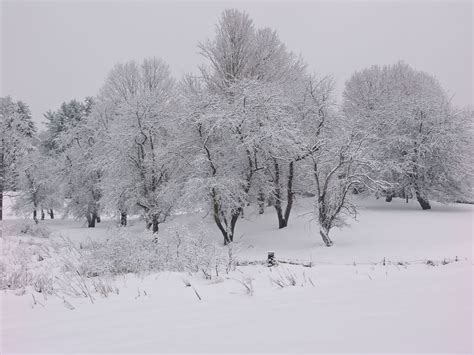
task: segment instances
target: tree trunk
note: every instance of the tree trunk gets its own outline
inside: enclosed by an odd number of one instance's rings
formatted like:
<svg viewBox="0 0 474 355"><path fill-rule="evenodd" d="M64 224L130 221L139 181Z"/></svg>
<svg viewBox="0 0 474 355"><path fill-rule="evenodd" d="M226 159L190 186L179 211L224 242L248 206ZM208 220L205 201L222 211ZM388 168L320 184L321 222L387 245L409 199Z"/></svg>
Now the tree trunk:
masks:
<svg viewBox="0 0 474 355"><path fill-rule="evenodd" d="M152 225L152 230L153 234L157 234L159 231L159 223L155 222L153 222Z"/></svg>
<svg viewBox="0 0 474 355"><path fill-rule="evenodd" d="M333 245L333 243L331 239L329 237L329 231L323 228L320 228L320 234L323 240L323 241L327 247L329 247Z"/></svg>
<svg viewBox="0 0 474 355"><path fill-rule="evenodd" d="M88 228L95 228L96 220L97 216L95 212L91 213L88 213L87 216L88 224Z"/></svg>
<svg viewBox="0 0 474 355"><path fill-rule="evenodd" d="M3 219L3 189L0 185L0 221L4 220ZM0 178L1 179L2 179L1 175Z"/></svg>
<svg viewBox="0 0 474 355"><path fill-rule="evenodd" d="M422 209L425 210L431 209L431 207L429 202L426 198L422 197L418 192L416 194L417 200L419 203Z"/></svg>
<svg viewBox="0 0 474 355"><path fill-rule="evenodd" d="M418 185L419 184L415 183L414 188L416 197L422 209L425 210L431 209L431 207L429 201L425 196L421 189Z"/></svg>
<svg viewBox="0 0 474 355"><path fill-rule="evenodd" d="M287 227L287 223L282 213L282 212L281 208L279 208L275 207L277 212L278 222L279 229L281 229Z"/></svg>
<svg viewBox="0 0 474 355"><path fill-rule="evenodd" d="M33 219L36 224L40 223L39 222L37 216L37 210L33 210Z"/></svg>
<svg viewBox="0 0 474 355"><path fill-rule="evenodd" d="M275 161L275 194L275 201L274 206L276 210L278 219L279 229L287 227L293 202L294 196L293 190L292 190L294 174L294 162L290 162L289 167L289 171L287 183L287 198L285 210L283 214L282 203L280 185L280 179L279 166Z"/></svg>
<svg viewBox="0 0 474 355"><path fill-rule="evenodd" d="M234 240L234 236L235 226L237 222L238 218L241 213L243 213L243 209L239 209L239 210L233 213L232 216L231 220L229 238L230 242L233 242Z"/></svg>
<svg viewBox="0 0 474 355"><path fill-rule="evenodd" d="M147 229L151 229L153 234L155 234L159 232L159 220L158 215L152 215L147 218L149 218L147 222Z"/></svg>
<svg viewBox="0 0 474 355"><path fill-rule="evenodd" d="M287 226L286 222L283 215L282 206L282 202L280 182L280 172L279 165L276 159L274 159L275 178L274 181L274 206L277 213L278 223L279 229L281 229Z"/></svg>
<svg viewBox="0 0 474 355"><path fill-rule="evenodd" d="M224 239L224 245L227 245L232 242L233 238L233 231L232 226L229 233L228 226L229 228L228 222L224 214L221 209L219 202L217 191L213 188L211 191L212 203L214 220L222 235ZM232 216L231 225L235 225L240 214L239 212L236 217Z"/></svg>
<svg viewBox="0 0 474 355"><path fill-rule="evenodd" d="M263 192L261 190L258 195L258 202L259 214L264 214L265 206L265 196Z"/></svg>
<svg viewBox="0 0 474 355"><path fill-rule="evenodd" d="M96 218L97 223L101 223L101 221L100 214L99 216L97 213Z"/></svg>
<svg viewBox="0 0 474 355"><path fill-rule="evenodd" d="M120 225L125 227L127 224L127 213L122 211L120 215Z"/></svg>
<svg viewBox="0 0 474 355"><path fill-rule="evenodd" d="M50 209L49 211L50 219L54 219L54 213L53 209Z"/></svg>
<svg viewBox="0 0 474 355"><path fill-rule="evenodd" d="M234 233L236 224L243 209L239 209L239 210L233 213L232 214L230 224L224 218L223 222L219 217L214 216L215 221L224 239L224 245L227 245L233 242L234 238Z"/></svg>
<svg viewBox="0 0 474 355"><path fill-rule="evenodd" d="M221 232L224 238L224 245L227 245L231 243L231 238L227 232L223 232L221 229Z"/></svg>
<svg viewBox="0 0 474 355"><path fill-rule="evenodd" d="M293 203L294 195L292 188L293 184L294 172L294 162L290 162L289 167L289 172L287 184L287 205L286 205L284 218L285 224L285 228L288 224L289 218Z"/></svg>
<svg viewBox="0 0 474 355"><path fill-rule="evenodd" d="M5 184L4 183L5 174L4 157L4 147L5 147L4 143L4 139L2 138L1 144L0 159L0 221L4 220L3 219L3 196Z"/></svg>
<svg viewBox="0 0 474 355"><path fill-rule="evenodd" d="M413 161L414 165L413 182L413 188L415 192L415 195L422 209L425 210L431 209L431 207L427 197L425 195L423 189L419 184L420 179L419 176L417 165L417 160L416 158L418 154L417 142L415 142L414 156ZM423 122L424 121L420 122L419 130L419 134L423 133L422 132ZM421 113L422 119L423 117L423 113Z"/></svg>
<svg viewBox="0 0 474 355"><path fill-rule="evenodd" d="M41 219L43 222L45 218L45 214L43 209L41 209Z"/></svg>

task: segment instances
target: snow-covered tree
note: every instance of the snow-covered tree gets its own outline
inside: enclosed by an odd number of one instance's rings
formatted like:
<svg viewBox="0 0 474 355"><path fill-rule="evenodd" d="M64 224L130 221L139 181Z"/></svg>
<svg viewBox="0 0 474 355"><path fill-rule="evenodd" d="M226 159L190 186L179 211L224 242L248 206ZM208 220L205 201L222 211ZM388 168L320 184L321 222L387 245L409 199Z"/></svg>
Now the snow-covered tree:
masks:
<svg viewBox="0 0 474 355"><path fill-rule="evenodd" d="M19 163L19 171L17 185L17 192L13 208L18 212L25 214L33 213L33 219L38 224L38 211L41 211L41 219L45 218L45 211L49 214L51 218L54 218L54 210L62 209L62 198L60 186L60 179L54 176L54 172L55 160L51 157L43 155L36 145L31 149L29 153L22 158Z"/></svg>
<svg viewBox="0 0 474 355"><path fill-rule="evenodd" d="M46 136L51 137L51 144L49 152L57 161L54 171L60 179L60 187L66 202L67 212L78 218L87 218L88 227L95 227L95 223L100 221L100 199L102 195L100 184L101 178L103 173L101 167L95 164L93 147L96 133L88 121L94 104L92 99L88 98L83 103L73 100L67 103L63 103L58 111L50 114L51 119Z"/></svg>
<svg viewBox="0 0 474 355"><path fill-rule="evenodd" d="M45 153L49 155L54 155L61 152L66 148L60 141L60 137L65 131L70 130L80 123L84 118L86 116L90 114L93 104L93 97L88 97L82 102L73 99L69 102L64 102L57 111L48 111L44 116L46 119L46 130L42 136L42 143Z"/></svg>
<svg viewBox="0 0 474 355"><path fill-rule="evenodd" d="M237 87L227 88L233 90L234 99L226 102L221 95L210 93L199 81L189 77L182 85L183 103L182 132L185 136L181 151L188 167L187 176L186 190L192 201L204 200L209 202L214 220L224 238L225 245L232 242L234 238L235 226L243 208L246 204L253 176L258 168L258 163L246 144L253 144L247 135L247 124L257 123L246 116L242 117L240 110L248 109L252 104L244 99Z"/></svg>
<svg viewBox="0 0 474 355"><path fill-rule="evenodd" d="M0 98L0 220L2 220L3 212L3 196L5 191L17 190L19 171L19 162L32 148L32 139L36 132L36 129L32 120L30 111L27 105L20 101L15 102L9 97Z"/></svg>
<svg viewBox="0 0 474 355"><path fill-rule="evenodd" d="M331 230L335 227L345 226L347 217L356 217L357 209L352 200L352 192L362 188L374 191L382 188L386 188L391 185L383 180L371 177L373 171L378 171L378 162L372 160L371 155L370 135L352 122L347 120L338 111L332 111L325 120L320 137L320 144L317 150L308 156L308 169L312 169L314 192L316 198L315 205L320 235L327 247L332 246L333 242L329 235Z"/></svg>
<svg viewBox="0 0 474 355"><path fill-rule="evenodd" d="M268 158L269 162L266 171L269 178L271 190L269 195L277 213L279 228L287 227L294 199L297 193L303 194L309 192L307 186L308 182L307 171L298 167L319 150L321 143L321 132L328 115L333 108L334 102L332 93L333 87L332 80L328 77L319 78L315 76L305 75L284 86L283 95L280 99L280 109L278 114L269 116L266 122L265 131L271 133L270 137L262 145L261 153Z"/></svg>
<svg viewBox="0 0 474 355"><path fill-rule="evenodd" d="M246 204L258 200L262 210L265 199L273 199L281 229L287 225L294 195L292 187L296 162L306 158L309 143L315 149L315 138L310 136L317 130L309 131L303 121L318 120L320 110L325 109L326 102L318 101L307 91L311 77L307 75L302 60L289 52L272 29L255 29L252 21L247 14L234 10L225 10L216 28L216 34L213 40L209 40L199 46L209 65L201 67L202 78L189 78L183 86L185 114L187 120L184 125L194 127L196 136L193 147L199 147L204 159L196 152L191 153L198 161L207 160L208 171L201 171L200 178L209 183L208 189L215 222L223 235L225 244L233 240L235 226ZM282 204L287 201L284 213ZM309 138L302 143L302 136Z"/></svg>
<svg viewBox="0 0 474 355"><path fill-rule="evenodd" d="M376 177L392 182L392 187L381 192L390 200L392 196L415 196L423 210L431 208L429 199L444 201L457 199L465 193L465 154L461 154L466 143L466 132L470 123L464 121L451 105L449 97L435 78L427 73L415 70L406 64L399 63L383 67L375 66L354 74L346 84L344 95L343 109L346 116L355 122L362 129L371 133L372 158L382 163Z"/></svg>
<svg viewBox="0 0 474 355"><path fill-rule="evenodd" d="M122 218L138 206L144 213L147 225L154 233L158 232L159 224L163 223L170 214L179 191L173 178L176 171L175 156L170 153L174 138L173 134L177 129L174 119L176 110L175 97L175 82L171 75L168 67L162 60L151 58L140 63L132 62L116 65L109 75L99 95L97 104L92 116L93 126L97 127L99 148L97 155L105 173L102 185L107 205L120 211Z"/></svg>
<svg viewBox="0 0 474 355"><path fill-rule="evenodd" d="M247 14L234 9L226 9L223 12L216 28L215 37L211 40L199 44L199 48L203 57L207 59L208 65L201 67L201 71L209 88L214 92L225 91L228 86L233 82L237 80L252 77L252 67L255 62L255 31L253 22Z"/></svg>

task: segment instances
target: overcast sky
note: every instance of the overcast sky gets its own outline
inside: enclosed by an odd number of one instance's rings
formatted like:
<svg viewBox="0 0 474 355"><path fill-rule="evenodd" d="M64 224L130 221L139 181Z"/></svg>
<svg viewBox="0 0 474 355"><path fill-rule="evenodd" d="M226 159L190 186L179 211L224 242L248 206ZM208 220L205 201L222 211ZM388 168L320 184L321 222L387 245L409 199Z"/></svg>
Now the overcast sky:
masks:
<svg viewBox="0 0 474 355"><path fill-rule="evenodd" d="M410 1L380 2L339 1L335 2L220 2L106 1L55 2L37 1L2 1L1 30L1 96L10 95L16 100L23 100L31 107L35 121L40 122L47 109L56 109L63 102L74 98L79 99L96 94L108 72L115 63L155 56L165 60L176 77L188 72L196 72L197 65L202 62L195 44L213 35L215 25L222 10L230 6L247 11L257 27L269 26L277 30L281 38L290 50L303 56L311 70L324 74L332 74L336 81L338 96L342 92L345 82L353 72L375 64L388 64L402 60L416 68L434 74L453 96L454 103L464 106L474 102L472 90L473 72L472 23L473 11L471 1L421 2Z"/></svg>

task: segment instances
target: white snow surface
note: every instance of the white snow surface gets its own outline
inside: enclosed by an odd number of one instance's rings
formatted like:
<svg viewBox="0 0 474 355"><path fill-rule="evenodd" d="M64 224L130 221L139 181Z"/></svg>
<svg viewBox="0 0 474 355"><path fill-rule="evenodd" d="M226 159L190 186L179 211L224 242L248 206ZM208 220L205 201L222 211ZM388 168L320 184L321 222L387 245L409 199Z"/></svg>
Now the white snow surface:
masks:
<svg viewBox="0 0 474 355"><path fill-rule="evenodd" d="M249 210L239 223L234 250L240 261L265 260L268 251L274 251L277 258L313 263L311 267L283 264L269 268L262 265L238 266L235 271L207 280L200 274L165 272L142 275L128 275L116 277L114 283L120 293L96 298L94 304L87 298L45 296L29 288L22 296L13 290L1 291L1 339L0 350L2 354L22 352L37 353L139 353L143 352L268 353L460 353L471 354L473 350L472 243L473 207L466 205L447 205L433 204L433 210L423 212L413 201L408 204L399 199L389 203L369 199L360 201L360 216L349 227L331 232L335 245L328 249L321 243L309 198L297 201L288 228L278 231L275 211L269 208L261 217ZM81 221L58 219L43 222L55 232L50 239L66 236L79 243L84 240L110 238L115 220L105 220L94 229L87 229ZM183 214L164 224L160 232L177 225L187 225L190 230L200 223L208 225L208 239L217 244L222 242L210 218L204 212L190 215ZM134 233L142 233L143 222L135 219L127 229ZM279 287L275 281L293 279L296 284ZM12 215L3 225L18 223ZM183 280L187 280L192 286L187 288ZM429 259L435 266L426 264ZM248 292L245 284L254 291Z"/></svg>

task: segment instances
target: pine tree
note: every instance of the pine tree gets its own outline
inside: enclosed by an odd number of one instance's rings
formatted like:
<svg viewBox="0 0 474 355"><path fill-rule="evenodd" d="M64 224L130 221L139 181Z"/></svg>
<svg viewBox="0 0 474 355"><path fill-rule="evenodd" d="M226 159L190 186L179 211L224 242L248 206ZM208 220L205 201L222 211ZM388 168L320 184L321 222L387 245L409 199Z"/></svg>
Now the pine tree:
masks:
<svg viewBox="0 0 474 355"><path fill-rule="evenodd" d="M34 123L32 120L31 113L27 105L21 101L15 102L9 97L0 98L0 221L3 217L3 196L6 191L15 191L18 187L19 163L21 159L32 147L32 141L36 131Z"/></svg>

